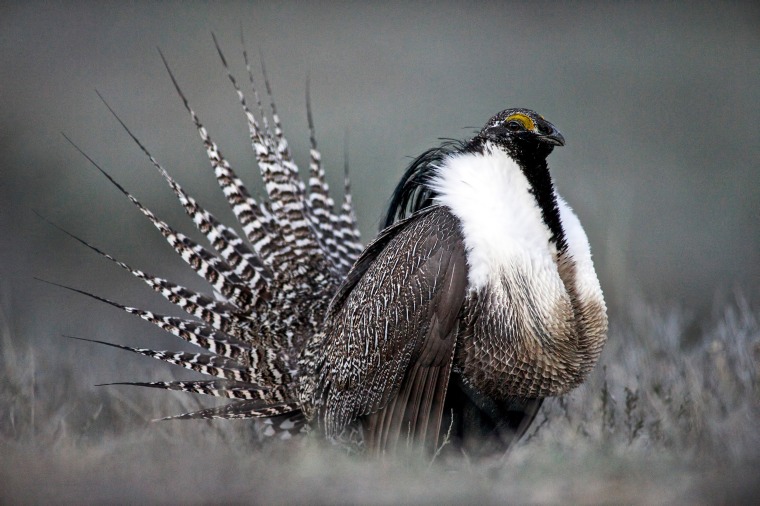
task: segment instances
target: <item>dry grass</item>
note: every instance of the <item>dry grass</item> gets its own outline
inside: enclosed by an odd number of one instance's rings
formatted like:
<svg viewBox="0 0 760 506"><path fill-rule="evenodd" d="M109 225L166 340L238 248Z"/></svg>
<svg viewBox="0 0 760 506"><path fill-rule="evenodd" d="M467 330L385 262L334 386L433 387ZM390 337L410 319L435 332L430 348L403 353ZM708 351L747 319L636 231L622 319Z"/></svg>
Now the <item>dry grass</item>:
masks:
<svg viewBox="0 0 760 506"><path fill-rule="evenodd" d="M757 312L740 297L712 317L699 321L680 309L663 310L636 303L626 318L615 320L602 363L585 385L568 396L548 401L529 435L504 459L474 463L464 456L427 463L412 457L371 463L310 441L259 446L246 422L149 422L154 416L198 407L188 396L113 387L91 388L92 380L78 376L70 366L54 369L31 349L22 349L3 328L0 382L0 431L2 502L25 503L197 503L220 502L291 503L633 503L744 503L757 495L760 466L759 396L760 330ZM140 360L125 354L123 361ZM76 347L78 354L90 348Z"/></svg>

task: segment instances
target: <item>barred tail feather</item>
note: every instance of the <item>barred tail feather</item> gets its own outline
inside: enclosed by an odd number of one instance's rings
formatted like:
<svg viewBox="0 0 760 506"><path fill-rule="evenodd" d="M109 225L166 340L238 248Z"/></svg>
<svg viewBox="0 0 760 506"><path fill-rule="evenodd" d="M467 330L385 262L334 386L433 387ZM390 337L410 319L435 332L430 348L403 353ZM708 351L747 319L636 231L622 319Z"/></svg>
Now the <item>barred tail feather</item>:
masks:
<svg viewBox="0 0 760 506"><path fill-rule="evenodd" d="M101 384L95 386L114 386L119 385L136 386L186 392L223 398L243 400L256 400L270 402L282 402L282 396L273 395L269 389L246 383L227 380L204 380L200 381L167 381L145 382L117 382Z"/></svg>
<svg viewBox="0 0 760 506"><path fill-rule="evenodd" d="M93 251L113 262L144 282L171 302L188 313L205 321L215 329L235 335L235 328L250 328L250 315L244 316L240 309L230 303L219 301L207 295L199 293L159 277L153 276L142 271L134 268L83 240L61 229L65 233ZM73 290L86 295L90 294L72 288Z"/></svg>
<svg viewBox="0 0 760 506"><path fill-rule="evenodd" d="M298 195L303 196L305 192L305 187L298 174L298 168L293 161L287 140L284 135L274 99L271 86L268 78L263 58L261 60L261 68L267 94L270 100L270 107L272 114L272 121L274 125L274 139L277 149L277 153L282 165L286 170L286 174L289 175L290 182L294 185Z"/></svg>
<svg viewBox="0 0 760 506"><path fill-rule="evenodd" d="M337 275L334 263L320 241L318 230L313 226L311 210L305 197L305 187L299 176L297 167L293 162L285 139L272 95L262 57L262 69L273 115L273 121L276 131L272 133L256 87L244 40L241 32L241 44L243 48L243 56L250 84L264 128L258 131L258 135L252 135L252 145L257 156L257 160L270 201L266 207L274 217L279 227L278 235L285 243L277 258L280 272L292 274L309 284L318 286L326 283L325 274L321 269L304 269L304 262L297 262L298 258L311 257L317 265L327 264L324 268ZM255 122L251 123L252 115L248 115L249 119L249 130ZM244 99L242 92L238 92L239 98Z"/></svg>
<svg viewBox="0 0 760 506"><path fill-rule="evenodd" d="M184 261L226 299L243 310L249 310L256 305L259 294L252 291L226 261L218 257L188 237L175 230L144 206L109 174L64 134L65 138L147 217Z"/></svg>
<svg viewBox="0 0 760 506"><path fill-rule="evenodd" d="M263 178L265 182L269 198L276 204L288 191L277 191L282 187L287 189L288 178L283 176L284 172L278 162L271 134L262 131L255 117L248 107L246 99L235 78L230 71L223 53L216 39L212 34L216 48L228 77L234 88L246 117L252 147ZM290 222L284 218L269 205L263 205L260 210L269 228L269 235L249 237L254 246L261 250L263 256L270 265L283 265L283 259L293 254L293 245L289 243L295 235L292 231ZM266 122L261 103L255 88L253 88L262 118ZM274 206L279 210L281 206ZM252 75L251 82L253 87Z"/></svg>
<svg viewBox="0 0 760 506"><path fill-rule="evenodd" d="M260 119L255 116L230 68L214 34L213 42L245 116L252 147L267 196L257 203L205 128L180 87L164 55L158 51L171 80L201 138L219 186L243 233L219 221L192 198L156 159L99 94L108 109L158 171L197 228L214 248L207 249L160 219L80 149L68 140L149 220L181 258L211 286L216 297L209 296L132 267L68 232L63 231L96 253L122 267L191 315L191 319L169 316L121 304L81 290L64 287L119 308L205 350L201 353L155 350L86 339L156 359L204 374L215 379L112 383L201 394L234 400L227 405L164 418L169 419L264 418L261 434L286 439L304 431L306 419L299 402L299 360L303 358L305 343L318 332L329 302L361 250L347 171L342 205L336 210L317 146L308 87L306 102L310 141L308 185L302 180L286 139L263 62L262 72L271 114L271 124L257 92L244 43L243 56Z"/></svg>
<svg viewBox="0 0 760 506"><path fill-rule="evenodd" d="M319 238L311 222L308 203L305 197L305 187L299 175L298 168L293 161L287 142L284 137L274 101L271 100L272 115L275 131L273 136L268 130L265 136L247 105L245 97L228 67L222 51L214 37L217 50L230 80L236 92L247 119L252 144L270 201L271 213L278 227L280 248L276 253L276 262L282 272L313 280L317 277L316 283L321 283L322 271L308 268L312 265L319 265L329 260L320 246ZM264 121L266 117L262 109L260 99L255 87L250 65L246 62L252 87ZM271 89L265 74L265 82L271 99ZM310 262L294 262L299 258L310 258Z"/></svg>
<svg viewBox="0 0 760 506"><path fill-rule="evenodd" d="M128 351L176 365L210 376L233 381L256 384L256 380L251 374L249 368L235 361L217 355L176 351L156 350L145 348L139 348L122 345L99 340L89 339L73 336L64 336L72 339L104 345Z"/></svg>
<svg viewBox="0 0 760 506"><path fill-rule="evenodd" d="M213 141L194 110L190 107L189 102L182 91L163 54L160 55L174 86L199 133L202 140L219 185L250 242L256 247L264 239L271 233L271 220L269 216L263 213L259 205L250 194L243 183L237 176L227 161L223 156L217 144ZM265 247L256 251L266 261L271 262L271 253ZM237 88L234 78L228 73ZM220 55L224 62L224 57L219 50Z"/></svg>
<svg viewBox="0 0 760 506"><path fill-rule="evenodd" d="M351 258L354 262L363 251L356 216L354 209L349 170L347 147L346 150L344 164L344 199L341 208L340 223L346 239L345 245L348 251L346 259Z"/></svg>
<svg viewBox="0 0 760 506"><path fill-rule="evenodd" d="M106 106L127 133L145 154L173 191L199 231L204 234L209 242L219 253L229 265L233 267L236 274L245 280L254 288L258 290L264 289L271 278L272 274L260 257L250 250L234 229L226 226L221 223L210 213L206 211L191 197L179 185L118 116L108 103L103 100Z"/></svg>
<svg viewBox="0 0 760 506"><path fill-rule="evenodd" d="M307 80L306 97L307 120L310 133L310 175L309 184L310 192L308 202L314 227L331 261L333 271L341 278L347 273L355 258L350 258L349 250L344 247L340 232L336 230L339 223L339 216L334 213L334 200L330 197L329 188L322 165L321 154L317 147L311 104L309 85Z"/></svg>
<svg viewBox="0 0 760 506"><path fill-rule="evenodd" d="M267 418L292 413L298 410L300 406L297 402L288 402L277 404L266 404L256 400L235 402L219 407L205 409L193 412L161 418L160 420L201 419L236 419Z"/></svg>

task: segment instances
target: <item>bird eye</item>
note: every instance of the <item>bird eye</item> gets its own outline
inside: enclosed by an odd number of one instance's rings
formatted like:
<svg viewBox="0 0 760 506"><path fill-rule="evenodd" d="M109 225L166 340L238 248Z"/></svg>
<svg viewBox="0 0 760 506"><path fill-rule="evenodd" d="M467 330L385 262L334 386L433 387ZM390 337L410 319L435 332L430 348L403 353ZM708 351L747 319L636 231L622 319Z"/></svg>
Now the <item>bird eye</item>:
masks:
<svg viewBox="0 0 760 506"><path fill-rule="evenodd" d="M534 120L520 112L509 115L504 121L504 128L511 132L532 131L534 130L535 126Z"/></svg>
<svg viewBox="0 0 760 506"><path fill-rule="evenodd" d="M523 125L519 122L515 120L513 120L506 123L506 127L509 131L516 132L517 132L523 129Z"/></svg>

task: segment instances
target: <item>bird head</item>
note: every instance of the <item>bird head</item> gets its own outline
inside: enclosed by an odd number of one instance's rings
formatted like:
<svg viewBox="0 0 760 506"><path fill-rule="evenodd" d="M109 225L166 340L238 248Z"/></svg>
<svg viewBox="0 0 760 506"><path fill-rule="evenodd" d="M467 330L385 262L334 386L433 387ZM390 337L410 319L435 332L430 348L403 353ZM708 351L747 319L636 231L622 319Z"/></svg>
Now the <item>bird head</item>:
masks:
<svg viewBox="0 0 760 506"><path fill-rule="evenodd" d="M512 108L500 112L491 118L477 136L482 141L489 142L505 150L516 159L527 157L547 158L555 146L563 146L565 142L564 138L557 128L534 111L522 108Z"/></svg>

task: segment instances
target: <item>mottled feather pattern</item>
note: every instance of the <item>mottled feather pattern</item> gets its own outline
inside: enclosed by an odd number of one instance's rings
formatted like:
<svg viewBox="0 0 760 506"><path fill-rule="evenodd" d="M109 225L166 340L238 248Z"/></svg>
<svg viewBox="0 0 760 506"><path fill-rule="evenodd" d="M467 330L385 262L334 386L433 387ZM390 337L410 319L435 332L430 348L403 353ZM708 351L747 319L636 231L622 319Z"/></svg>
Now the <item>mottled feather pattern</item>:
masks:
<svg viewBox="0 0 760 506"><path fill-rule="evenodd" d="M328 436L337 438L350 422L361 416L373 413L385 405L398 389L411 362L421 354L423 345L433 323L428 309L434 293L441 291L440 254L451 255L447 250L449 244L461 244L461 238L451 216L441 208L435 208L396 228L396 234L387 244L386 248L399 254L365 259L372 262L346 298L335 302L330 308L319 347L319 357L313 369L304 374L302 381L316 381L313 386L305 385L305 390L322 392L315 405L306 409L323 424L323 429ZM467 278L463 269L458 275ZM355 268L362 268L361 259Z"/></svg>

